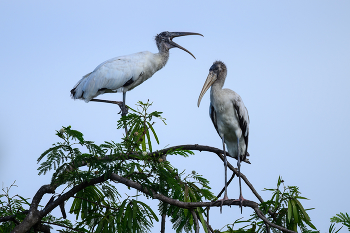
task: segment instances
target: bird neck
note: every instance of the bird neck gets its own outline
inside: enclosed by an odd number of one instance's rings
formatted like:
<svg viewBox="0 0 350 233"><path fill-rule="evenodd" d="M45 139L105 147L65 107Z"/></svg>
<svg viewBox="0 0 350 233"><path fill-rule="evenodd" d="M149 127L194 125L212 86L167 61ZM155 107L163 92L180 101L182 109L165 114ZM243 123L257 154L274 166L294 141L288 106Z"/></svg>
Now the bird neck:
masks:
<svg viewBox="0 0 350 233"><path fill-rule="evenodd" d="M212 85L212 89L216 90L220 90L222 89L224 85L225 79L223 79L219 77Z"/></svg>
<svg viewBox="0 0 350 233"><path fill-rule="evenodd" d="M169 58L169 49L162 47L159 48L159 52L160 53L156 54L159 60L158 63L158 70L164 67L166 64Z"/></svg>

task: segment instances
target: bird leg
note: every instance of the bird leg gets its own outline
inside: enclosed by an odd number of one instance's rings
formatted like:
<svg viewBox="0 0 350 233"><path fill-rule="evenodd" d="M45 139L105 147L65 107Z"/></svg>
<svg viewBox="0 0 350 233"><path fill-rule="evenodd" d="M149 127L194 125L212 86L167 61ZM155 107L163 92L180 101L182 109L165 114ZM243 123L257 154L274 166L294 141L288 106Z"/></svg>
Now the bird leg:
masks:
<svg viewBox="0 0 350 233"><path fill-rule="evenodd" d="M122 111L123 102L119 101L113 101L107 100L95 99L96 98L92 99L89 101L100 102L109 103L113 104L117 104L120 108Z"/></svg>
<svg viewBox="0 0 350 233"><path fill-rule="evenodd" d="M127 116L125 115L129 112L128 111L125 104L126 96L126 92L123 92L123 104L121 112L122 110L122 117L125 116ZM126 138L128 134L128 132L126 122L125 124L124 122L125 132Z"/></svg>
<svg viewBox="0 0 350 233"><path fill-rule="evenodd" d="M123 102L119 101L113 101L107 100L95 99L95 98L90 100L90 101L99 102L107 103L116 104L120 107L121 111L117 114L121 113L122 116L126 116L128 112L128 109L125 104L126 94L127 93L123 92ZM125 124L125 132L127 136L127 127Z"/></svg>
<svg viewBox="0 0 350 233"><path fill-rule="evenodd" d="M222 206L224 201L229 199L227 195L227 159L225 147L224 136L222 136L223 149L224 153L224 159L225 175L225 190L223 199L219 200L221 201L220 209L220 213L222 213Z"/></svg>
<svg viewBox="0 0 350 233"><path fill-rule="evenodd" d="M245 200L242 195L241 183L241 179L240 170L241 165L240 150L239 143L239 139L237 136L237 141L238 155L238 159L237 163L238 169L239 185L240 191L240 195L238 200L240 203L239 205L241 209L241 215L242 213L242 208L243 200Z"/></svg>
<svg viewBox="0 0 350 233"><path fill-rule="evenodd" d="M128 113L128 108L126 105L125 107L122 101L111 101L109 100L95 99L96 98L92 99L89 101L100 102L106 103L117 104L119 106L121 111L118 114L122 113L123 115L123 105L125 109L124 111L125 115Z"/></svg>
<svg viewBox="0 0 350 233"><path fill-rule="evenodd" d="M125 104L126 97L126 93L124 91L123 93L123 101L121 109L121 114L122 116L126 116L128 112L128 110Z"/></svg>

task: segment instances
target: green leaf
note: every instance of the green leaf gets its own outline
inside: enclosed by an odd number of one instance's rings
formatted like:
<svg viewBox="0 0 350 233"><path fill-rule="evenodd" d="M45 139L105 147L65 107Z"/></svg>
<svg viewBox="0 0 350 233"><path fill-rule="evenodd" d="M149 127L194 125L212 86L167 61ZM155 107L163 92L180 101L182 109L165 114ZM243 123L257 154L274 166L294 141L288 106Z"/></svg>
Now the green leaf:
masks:
<svg viewBox="0 0 350 233"><path fill-rule="evenodd" d="M304 216L304 217L306 221L310 221L310 219L309 215L308 215L303 207L300 202L296 199L294 199L296 203L296 204L301 211Z"/></svg>
<svg viewBox="0 0 350 233"><path fill-rule="evenodd" d="M130 203L129 203L126 209L125 213L125 217L127 220L129 230L130 229L132 229L132 227L133 213L131 209Z"/></svg>
<svg viewBox="0 0 350 233"><path fill-rule="evenodd" d="M142 138L142 142L141 143L142 147L142 151L146 151L146 144L145 139L145 135L143 135Z"/></svg>
<svg viewBox="0 0 350 233"><path fill-rule="evenodd" d="M151 130L155 139L157 143L158 144L159 144L159 140L151 123L149 122L147 122L148 126Z"/></svg>
<svg viewBox="0 0 350 233"><path fill-rule="evenodd" d="M152 152L152 145L150 137L149 130L147 130L146 134L148 146L149 147L149 151Z"/></svg>
<svg viewBox="0 0 350 233"><path fill-rule="evenodd" d="M299 222L299 216L297 208L295 201L296 200L291 200L291 201L293 208L294 220L295 224L298 224Z"/></svg>
<svg viewBox="0 0 350 233"><path fill-rule="evenodd" d="M122 219L124 214L125 208L126 202L127 204L128 199L125 199L120 206L119 209L117 216L117 221L120 222L121 222Z"/></svg>
<svg viewBox="0 0 350 233"><path fill-rule="evenodd" d="M159 220L157 216L153 211L151 207L150 207L146 204L140 201L136 201L137 203L141 205L151 213L153 218L158 222Z"/></svg>
<svg viewBox="0 0 350 233"><path fill-rule="evenodd" d="M288 221L289 222L290 222L292 217L292 211L293 213L292 208L293 208L290 199L288 202L288 211L287 215L288 219L287 217Z"/></svg>
<svg viewBox="0 0 350 233"><path fill-rule="evenodd" d="M205 232L206 233L208 233L208 231L206 223L204 219L203 214L201 210L201 208L197 207L197 212L203 228Z"/></svg>

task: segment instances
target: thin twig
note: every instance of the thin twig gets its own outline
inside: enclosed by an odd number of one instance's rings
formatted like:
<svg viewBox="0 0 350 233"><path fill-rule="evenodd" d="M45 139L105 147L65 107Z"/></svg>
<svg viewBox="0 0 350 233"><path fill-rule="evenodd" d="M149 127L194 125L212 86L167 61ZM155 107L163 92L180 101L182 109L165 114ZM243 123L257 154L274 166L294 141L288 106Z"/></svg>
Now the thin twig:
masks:
<svg viewBox="0 0 350 233"><path fill-rule="evenodd" d="M94 204L107 209L111 209L117 211L119 211L119 208L116 208L108 206L103 205L97 202L94 202L87 199L81 197L73 196L73 198L75 198L79 199L84 200L86 201Z"/></svg>
<svg viewBox="0 0 350 233"><path fill-rule="evenodd" d="M79 231L76 229L68 226L62 225L64 224L55 223L51 222L41 221L41 223L46 223L47 224L54 225L66 228L72 230L76 231L77 232L81 232L83 231Z"/></svg>
<svg viewBox="0 0 350 233"><path fill-rule="evenodd" d="M196 230L195 228L195 233L199 233L199 226L198 219L196 213L193 208L190 210L194 219Z"/></svg>
<svg viewBox="0 0 350 233"><path fill-rule="evenodd" d="M165 226L166 214L163 213L162 215L161 226L161 233L165 233Z"/></svg>
<svg viewBox="0 0 350 233"><path fill-rule="evenodd" d="M259 217L259 218L263 220L265 224L267 224L284 232L291 233L295 233L294 231L290 230L278 225L272 223L266 218L258 207L254 208L254 209L256 213Z"/></svg>

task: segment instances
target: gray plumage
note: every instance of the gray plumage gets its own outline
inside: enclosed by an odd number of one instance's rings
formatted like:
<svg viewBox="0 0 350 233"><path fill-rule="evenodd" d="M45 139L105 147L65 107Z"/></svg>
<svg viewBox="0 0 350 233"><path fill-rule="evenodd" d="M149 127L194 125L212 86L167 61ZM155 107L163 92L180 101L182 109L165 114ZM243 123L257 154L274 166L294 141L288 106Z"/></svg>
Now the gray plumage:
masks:
<svg viewBox="0 0 350 233"><path fill-rule="evenodd" d="M230 156L237 159L240 194L239 198L241 210L241 212L244 199L242 195L241 187L240 166L240 162L243 161L250 163L246 156L250 156L247 151L248 147L249 127L249 117L248 112L240 96L235 92L229 89L223 89L224 84L227 74L227 69L225 64L220 61L215 61L209 70L209 74L204 84L198 100L198 108L202 98L208 89L211 87L210 98L209 115L216 130L222 140L224 155L225 177L225 192L223 200L221 201L228 200L227 191L227 160L225 147L225 143Z"/></svg>
<svg viewBox="0 0 350 233"><path fill-rule="evenodd" d="M238 159L237 137L240 139L240 150L241 160L249 163L248 158L245 158L250 155L247 151L248 147L249 127L249 118L248 111L243 102L241 97L235 92L229 89L223 88L227 73L226 65L220 61L216 61L210 69L210 73L207 78L216 77L211 83L205 83L203 89L207 87L206 91L211 85L210 98L209 115L216 130L220 137L224 136L225 141L229 154L229 156ZM202 90L201 96L199 97L198 106L204 94Z"/></svg>

